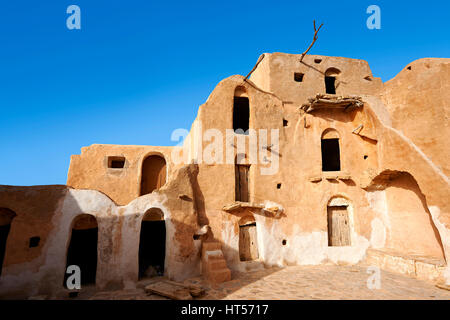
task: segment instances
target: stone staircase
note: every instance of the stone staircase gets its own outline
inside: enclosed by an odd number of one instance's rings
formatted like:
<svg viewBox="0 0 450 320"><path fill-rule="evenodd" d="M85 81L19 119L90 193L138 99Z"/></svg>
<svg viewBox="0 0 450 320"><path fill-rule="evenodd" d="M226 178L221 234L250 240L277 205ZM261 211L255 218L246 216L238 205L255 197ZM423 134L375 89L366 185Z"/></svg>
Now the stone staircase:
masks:
<svg viewBox="0 0 450 320"><path fill-rule="evenodd" d="M222 250L220 242L203 242L202 247L202 271L203 275L206 279L212 283L220 283L231 280L231 270L227 267Z"/></svg>

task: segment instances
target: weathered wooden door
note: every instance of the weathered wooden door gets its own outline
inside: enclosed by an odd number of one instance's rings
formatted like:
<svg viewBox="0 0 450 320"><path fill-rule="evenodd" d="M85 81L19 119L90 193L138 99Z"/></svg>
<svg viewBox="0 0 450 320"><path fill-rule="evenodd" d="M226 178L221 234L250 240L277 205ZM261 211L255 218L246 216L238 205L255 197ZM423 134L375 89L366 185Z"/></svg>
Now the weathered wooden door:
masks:
<svg viewBox="0 0 450 320"><path fill-rule="evenodd" d="M247 165L236 165L235 168L235 200L238 201L247 202L249 201L248 176L249 170L249 166Z"/></svg>
<svg viewBox="0 0 450 320"><path fill-rule="evenodd" d="M350 230L347 206L327 206L328 224L328 246L350 246Z"/></svg>
<svg viewBox="0 0 450 320"><path fill-rule="evenodd" d="M239 252L241 261L249 261L258 259L259 256L257 242L256 223L249 224L240 226L239 241Z"/></svg>

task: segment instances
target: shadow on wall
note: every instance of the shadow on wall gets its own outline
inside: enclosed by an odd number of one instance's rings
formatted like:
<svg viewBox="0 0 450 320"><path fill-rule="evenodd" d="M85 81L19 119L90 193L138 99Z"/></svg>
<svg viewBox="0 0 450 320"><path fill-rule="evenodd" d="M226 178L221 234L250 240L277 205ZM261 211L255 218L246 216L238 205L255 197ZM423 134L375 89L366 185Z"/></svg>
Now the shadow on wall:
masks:
<svg viewBox="0 0 450 320"><path fill-rule="evenodd" d="M125 207L117 207L110 199L100 192L91 190L76 190L65 187L45 186L38 190L34 187L14 187L5 194L0 186L0 207L7 207L12 209L3 209L1 217L2 224L10 226L10 231L4 242L5 256L2 273L0 277L0 298L5 299L21 299L37 295L47 295L51 297L67 297L68 293L64 286L67 280L66 267L73 264L81 267L81 280L82 288L95 284L97 290L117 290L135 286L139 278L163 274L175 280L181 280L200 275L201 247L201 240L194 240L199 227L197 220L207 221L206 214L202 217L191 216L197 228L187 224L174 216L177 209L180 216L186 213L182 207L169 211L163 204L166 200L164 195L158 192L141 196ZM23 243L37 237L41 240L33 247L23 247ZM35 207L39 204L45 203L45 207ZM198 188L197 195L202 193ZM197 207L202 208L201 202Z"/></svg>
<svg viewBox="0 0 450 320"><path fill-rule="evenodd" d="M439 232L435 225L428 207L426 199L415 179L410 173L390 170L385 170L375 177L367 190L385 190L390 224L390 231L385 248L404 253L439 259L445 261L445 252Z"/></svg>

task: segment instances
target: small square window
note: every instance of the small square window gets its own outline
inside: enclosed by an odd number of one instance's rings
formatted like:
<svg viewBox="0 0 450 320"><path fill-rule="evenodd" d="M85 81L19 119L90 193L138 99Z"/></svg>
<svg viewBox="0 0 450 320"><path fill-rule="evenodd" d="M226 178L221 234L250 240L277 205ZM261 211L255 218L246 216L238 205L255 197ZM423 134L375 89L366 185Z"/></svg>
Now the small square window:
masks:
<svg viewBox="0 0 450 320"><path fill-rule="evenodd" d="M37 247L38 246L40 241L40 237L36 236L37 237L31 237L29 241L29 248Z"/></svg>
<svg viewBox="0 0 450 320"><path fill-rule="evenodd" d="M294 80L297 82L302 82L303 80L304 74L302 73L294 73Z"/></svg>
<svg viewBox="0 0 450 320"><path fill-rule="evenodd" d="M281 189L281 183L278 183L277 185L277 189Z"/></svg>
<svg viewBox="0 0 450 320"><path fill-rule="evenodd" d="M125 164L125 157L108 157L108 168L111 168L120 169L124 168Z"/></svg>

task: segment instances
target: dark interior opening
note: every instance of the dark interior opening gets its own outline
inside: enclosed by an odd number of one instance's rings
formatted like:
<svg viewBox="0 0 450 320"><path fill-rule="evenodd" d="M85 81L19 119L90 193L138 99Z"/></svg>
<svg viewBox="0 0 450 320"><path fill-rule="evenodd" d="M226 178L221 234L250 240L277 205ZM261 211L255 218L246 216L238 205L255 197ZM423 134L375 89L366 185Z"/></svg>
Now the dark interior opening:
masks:
<svg viewBox="0 0 450 320"><path fill-rule="evenodd" d="M249 119L250 115L249 104L249 99L246 97L234 97L233 118L233 130L235 131L239 129L241 129L248 134L247 130L249 129Z"/></svg>
<svg viewBox="0 0 450 320"><path fill-rule="evenodd" d="M6 251L7 240L10 230L12 221L16 215L13 211L7 208L0 208L0 275L1 277L4 259Z"/></svg>
<svg viewBox="0 0 450 320"><path fill-rule="evenodd" d="M95 284L96 279L97 259L98 226L97 228L77 229L72 229L72 233L67 255L66 266L65 272L66 271L68 266L73 265L79 266L81 271L81 285L91 284ZM65 273L64 282L64 286L66 287L67 278L72 274Z"/></svg>
<svg viewBox="0 0 450 320"><path fill-rule="evenodd" d="M139 279L146 277L156 276L160 276L164 275L165 252L166 230L164 220L156 221L148 221L142 220L139 249Z"/></svg>
<svg viewBox="0 0 450 320"><path fill-rule="evenodd" d="M1 277L3 262L5 254L7 238L10 230L10 224L8 224L0 226L0 275Z"/></svg>
<svg viewBox="0 0 450 320"><path fill-rule="evenodd" d="M281 183L278 183L277 185L277 189L280 189L281 187Z"/></svg>
<svg viewBox="0 0 450 320"><path fill-rule="evenodd" d="M340 171L340 156L339 139L321 139L322 162L322 171Z"/></svg>
<svg viewBox="0 0 450 320"><path fill-rule="evenodd" d="M151 193L155 190L157 190L163 186L166 182L166 162L164 158L158 155L151 155L144 160L142 166L141 186L141 190L140 194L143 195Z"/></svg>
<svg viewBox="0 0 450 320"><path fill-rule="evenodd" d="M335 88L335 82L336 78L335 77L325 76L326 93L329 94L334 94L336 93Z"/></svg>
<svg viewBox="0 0 450 320"><path fill-rule="evenodd" d="M304 74L302 73L294 73L294 80L297 82L302 82L303 80Z"/></svg>
<svg viewBox="0 0 450 320"><path fill-rule="evenodd" d="M125 158L123 157L109 157L108 160L108 167L111 168L124 168L125 162Z"/></svg>
<svg viewBox="0 0 450 320"><path fill-rule="evenodd" d="M288 120L284 119L283 120L283 126L286 127L288 126Z"/></svg>
<svg viewBox="0 0 450 320"><path fill-rule="evenodd" d="M36 236L37 237L31 237L29 241L29 248L38 247L38 246L40 242L40 237Z"/></svg>

